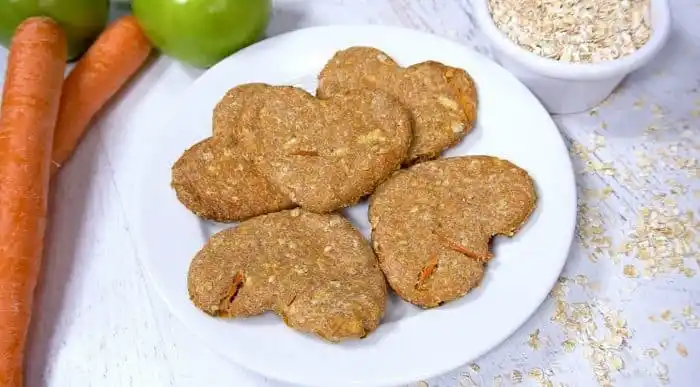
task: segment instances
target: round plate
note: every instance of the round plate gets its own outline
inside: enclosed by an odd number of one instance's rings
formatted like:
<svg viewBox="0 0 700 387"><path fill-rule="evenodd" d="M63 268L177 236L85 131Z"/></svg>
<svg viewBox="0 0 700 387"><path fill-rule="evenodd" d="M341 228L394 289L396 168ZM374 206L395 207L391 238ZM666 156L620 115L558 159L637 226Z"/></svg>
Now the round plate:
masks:
<svg viewBox="0 0 700 387"><path fill-rule="evenodd" d="M304 29L268 39L239 52L218 64L199 78L173 108L174 114L154 131L142 163L138 231L144 263L156 287L171 309L195 335L229 359L247 368L275 379L309 386L385 386L401 384L447 372L476 358L500 343L526 321L548 294L565 263L575 227L576 196L574 175L567 150L553 121L533 95L509 73L485 57L456 43L417 31L377 26L333 26ZM489 154L507 159L527 170L536 182L539 198L537 209L527 224L515 238L497 238L494 243L495 259L489 263L486 277L480 287L463 298L431 310L421 310L392 296L382 325L365 339L341 344L331 344L288 328L272 313L248 319L229 320L212 318L195 308L188 298L186 280L189 263L210 234L224 227L201 221L181 205L169 185L171 166L184 150L199 140L211 135L211 119L213 107L229 88L242 83L253 82L300 86L314 92L318 72L336 51L355 45L371 46L384 50L404 66L427 60L435 60L467 70L476 82L479 98L478 123L476 129L445 155ZM366 237L369 232L366 202L344 211Z"/></svg>

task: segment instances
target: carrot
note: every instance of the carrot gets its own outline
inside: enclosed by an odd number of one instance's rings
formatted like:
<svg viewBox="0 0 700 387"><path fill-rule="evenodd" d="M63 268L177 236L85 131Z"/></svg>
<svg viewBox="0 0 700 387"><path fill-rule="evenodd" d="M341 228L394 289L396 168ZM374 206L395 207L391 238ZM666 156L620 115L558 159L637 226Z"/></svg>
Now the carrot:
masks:
<svg viewBox="0 0 700 387"><path fill-rule="evenodd" d="M134 16L130 15L119 18L107 27L83 56L68 76L64 85L53 147L52 164L52 175L69 159L87 129L92 118L144 63L152 50L152 46Z"/></svg>
<svg viewBox="0 0 700 387"><path fill-rule="evenodd" d="M490 251L485 254L480 254L460 245L446 237L440 234L434 233L441 241L444 246L452 250L465 255L470 258L475 259L482 261L487 261L494 257Z"/></svg>
<svg viewBox="0 0 700 387"><path fill-rule="evenodd" d="M428 279L430 278L437 268L438 264L438 258L437 254L432 254L429 259L425 266L424 266L419 274L418 280L414 287L417 289L421 288Z"/></svg>
<svg viewBox="0 0 700 387"><path fill-rule="evenodd" d="M25 20L17 29L11 43L0 114L0 387L20 387L22 383L22 366L26 337L31 316L33 297L41 262L47 211L47 201L49 185L51 148L64 76L67 51L66 38L59 26L49 18L38 17Z"/></svg>

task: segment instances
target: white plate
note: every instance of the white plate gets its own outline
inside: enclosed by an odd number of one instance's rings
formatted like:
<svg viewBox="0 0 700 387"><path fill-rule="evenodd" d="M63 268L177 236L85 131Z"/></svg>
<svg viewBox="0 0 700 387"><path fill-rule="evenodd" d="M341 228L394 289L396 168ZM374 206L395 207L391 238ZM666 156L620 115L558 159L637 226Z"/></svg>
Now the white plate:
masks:
<svg viewBox="0 0 700 387"><path fill-rule="evenodd" d="M333 26L300 30L265 40L228 58L202 75L174 108L174 116L155 128L142 164L138 231L145 266L158 290L173 312L207 344L236 363L274 379L310 386L386 386L406 383L449 371L474 359L497 345L525 322L550 291L566 260L575 224L576 197L574 176L566 148L553 121L532 94L508 72L479 54L454 42L412 30L374 26ZM210 135L212 109L227 89L241 83L256 82L299 85L313 91L316 85L315 76L335 51L354 45L369 45L384 50L405 66L424 60L435 60L466 69L477 83L479 98L478 126L461 144L449 151L448 155L489 154L509 159L527 170L535 180L539 193L539 206L524 229L514 239L498 238L495 244L495 260L490 263L486 279L478 289L462 299L431 310L423 311L392 297L383 323L377 331L360 341L334 345L289 329L273 314L238 320L214 319L197 310L189 301L186 285L187 270L191 259L218 226L200 221L180 204L170 186L170 167L187 147ZM365 203L345 211L356 225L366 236L369 230Z"/></svg>

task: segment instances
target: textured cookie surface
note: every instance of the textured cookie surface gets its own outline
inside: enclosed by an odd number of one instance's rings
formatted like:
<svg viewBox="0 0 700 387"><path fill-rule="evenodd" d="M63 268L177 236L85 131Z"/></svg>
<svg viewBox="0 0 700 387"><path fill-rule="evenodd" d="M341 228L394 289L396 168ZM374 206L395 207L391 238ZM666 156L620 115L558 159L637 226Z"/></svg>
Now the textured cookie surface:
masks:
<svg viewBox="0 0 700 387"><path fill-rule="evenodd" d="M272 311L280 315L288 326L301 331L315 334L327 340L335 342L352 338L361 338L376 329L384 312L386 301L386 284L373 251L358 231L341 215L321 215L295 209L257 217L241 223L238 227L225 230L213 235L192 261L189 271L188 287L191 300L198 308L211 315L221 317L245 317Z"/></svg>
<svg viewBox="0 0 700 387"><path fill-rule="evenodd" d="M202 218L222 222L240 221L248 218L293 207L294 205L289 198L278 190L256 172L248 161L232 147L223 142L210 138L199 142L187 150L173 165L171 183L180 202L191 211Z"/></svg>
<svg viewBox="0 0 700 387"><path fill-rule="evenodd" d="M477 100L476 88L472 79L464 70L448 66L438 62L430 61L419 63L406 68L401 67L385 53L377 49L368 47L352 47L338 53L328 62L319 75L318 98L326 98L343 93L348 90L362 88L381 89L398 98L411 111L414 122L414 137L406 164L437 158L442 151L454 145L472 129L476 118Z"/></svg>
<svg viewBox="0 0 700 387"><path fill-rule="evenodd" d="M373 246L389 285L405 300L423 307L433 307L462 296L479 284L484 274L484 265L492 256L488 245L494 235L512 236L526 222L536 205L536 193L533 181L525 171L508 161L488 156L466 156L429 161L398 172L377 188L370 200L369 217L372 228Z"/></svg>
<svg viewBox="0 0 700 387"><path fill-rule="evenodd" d="M356 90L321 101L298 87L271 87L266 93L264 105L249 109L243 114L240 141L240 146L246 157L264 177L300 206L313 212L326 213L356 203L360 198L372 192L376 186L398 168L406 158L412 135L410 114L396 99L379 90Z"/></svg>
<svg viewBox="0 0 700 387"><path fill-rule="evenodd" d="M235 140L238 136L243 111L247 108L264 103L266 91L270 90L269 85L261 83L250 83L236 86L227 91L214 108L212 121L213 129L213 133L215 137L228 137L229 140Z"/></svg>

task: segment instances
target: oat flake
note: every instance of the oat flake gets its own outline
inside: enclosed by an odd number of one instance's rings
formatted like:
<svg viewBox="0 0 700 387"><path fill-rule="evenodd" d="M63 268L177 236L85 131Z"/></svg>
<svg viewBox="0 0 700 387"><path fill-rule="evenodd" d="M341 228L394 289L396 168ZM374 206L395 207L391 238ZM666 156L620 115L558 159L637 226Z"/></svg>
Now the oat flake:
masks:
<svg viewBox="0 0 700 387"><path fill-rule="evenodd" d="M645 350L644 350L643 354L647 357L651 359L652 359L656 358L659 354L659 352L657 349L653 348L649 348Z"/></svg>
<svg viewBox="0 0 700 387"><path fill-rule="evenodd" d="M661 318L666 321L668 321L671 319L672 313L670 310L664 310L661 314Z"/></svg>
<svg viewBox="0 0 700 387"><path fill-rule="evenodd" d="M538 350L540 347L539 335L540 331L541 330L537 329L534 332L529 334L528 345L534 350Z"/></svg>
<svg viewBox="0 0 700 387"><path fill-rule="evenodd" d="M637 278L639 275L634 265L629 265L629 264L624 266L623 272L626 277L631 278Z"/></svg>
<svg viewBox="0 0 700 387"><path fill-rule="evenodd" d="M565 352L570 353L574 351L576 344L574 341L570 340L566 340L562 343L563 349L564 347Z"/></svg>
<svg viewBox="0 0 700 387"><path fill-rule="evenodd" d="M518 370L513 370L510 374L510 378L512 383L514 384L518 384L522 382L523 381L523 377L522 373Z"/></svg>
<svg viewBox="0 0 700 387"><path fill-rule="evenodd" d="M630 54L637 50L649 40L652 32L649 13L649 0L489 0L489 6L493 20L497 27L513 41L525 49L543 57L570 62L594 62L617 59Z"/></svg>

